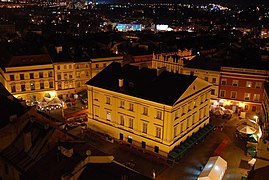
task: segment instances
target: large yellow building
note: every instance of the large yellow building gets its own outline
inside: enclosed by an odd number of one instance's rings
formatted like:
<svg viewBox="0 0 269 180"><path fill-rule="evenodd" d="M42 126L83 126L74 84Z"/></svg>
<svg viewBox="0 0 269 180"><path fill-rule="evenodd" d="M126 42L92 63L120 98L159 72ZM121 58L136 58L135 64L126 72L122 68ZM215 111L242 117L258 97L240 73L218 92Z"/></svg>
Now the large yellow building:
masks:
<svg viewBox="0 0 269 180"><path fill-rule="evenodd" d="M93 78L87 82L88 88L89 127L93 129L101 132L117 140L129 143L131 145L157 153L161 155L166 156L174 147L178 145L209 122L210 90L211 84L195 76L191 76L173 73L166 71L160 72L154 69L142 68L130 65L123 65L120 63L112 63Z"/></svg>
<svg viewBox="0 0 269 180"><path fill-rule="evenodd" d="M8 91L12 93L15 97L34 101L44 96L46 92L54 91L54 74L53 65L50 56L46 54L42 55L30 55L12 56L11 58L0 71L1 75L2 82Z"/></svg>

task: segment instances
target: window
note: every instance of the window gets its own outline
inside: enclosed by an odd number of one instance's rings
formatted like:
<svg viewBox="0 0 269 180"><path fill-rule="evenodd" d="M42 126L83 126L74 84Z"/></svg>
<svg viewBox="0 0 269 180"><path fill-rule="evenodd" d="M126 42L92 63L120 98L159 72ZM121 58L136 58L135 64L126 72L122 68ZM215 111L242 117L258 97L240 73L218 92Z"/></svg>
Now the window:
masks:
<svg viewBox="0 0 269 180"><path fill-rule="evenodd" d="M245 93L244 98L244 100L250 100L250 93Z"/></svg>
<svg viewBox="0 0 269 180"><path fill-rule="evenodd" d="M147 107L143 107L143 115L148 115L148 108Z"/></svg>
<svg viewBox="0 0 269 180"><path fill-rule="evenodd" d="M13 81L15 80L14 75L10 75L10 80Z"/></svg>
<svg viewBox="0 0 269 180"><path fill-rule="evenodd" d="M194 108L198 107L196 105L196 100L197 100L196 98L193 102Z"/></svg>
<svg viewBox="0 0 269 180"><path fill-rule="evenodd" d="M252 111L255 112L256 110L256 106L252 106Z"/></svg>
<svg viewBox="0 0 269 180"><path fill-rule="evenodd" d="M226 94L225 90L220 90L220 97L225 97L225 92Z"/></svg>
<svg viewBox="0 0 269 180"><path fill-rule="evenodd" d="M227 85L227 79L222 79L221 81L221 85Z"/></svg>
<svg viewBox="0 0 269 180"><path fill-rule="evenodd" d="M181 127L180 132L182 133L184 131L183 127L184 129L183 123L181 123Z"/></svg>
<svg viewBox="0 0 269 180"><path fill-rule="evenodd" d="M160 127L156 127L156 137L159 138L161 137L161 128Z"/></svg>
<svg viewBox="0 0 269 180"><path fill-rule="evenodd" d="M175 119L178 119L178 111L175 111Z"/></svg>
<svg viewBox="0 0 269 180"><path fill-rule="evenodd" d="M64 65L64 69L67 69L67 65Z"/></svg>
<svg viewBox="0 0 269 180"><path fill-rule="evenodd" d="M49 88L53 88L53 82L49 82Z"/></svg>
<svg viewBox="0 0 269 180"><path fill-rule="evenodd" d="M176 125L174 128L174 137L178 136L177 135L177 129L178 129Z"/></svg>
<svg viewBox="0 0 269 180"><path fill-rule="evenodd" d="M162 112L157 110L156 115L157 120L158 119L162 119Z"/></svg>
<svg viewBox="0 0 269 180"><path fill-rule="evenodd" d="M130 103L129 105L129 109L130 111L134 111L134 104Z"/></svg>
<svg viewBox="0 0 269 180"><path fill-rule="evenodd" d="M34 83L30 83L31 90L35 90L35 84Z"/></svg>
<svg viewBox="0 0 269 180"><path fill-rule="evenodd" d="M212 83L216 83L216 78L212 78Z"/></svg>
<svg viewBox="0 0 269 180"><path fill-rule="evenodd" d="M56 84L58 85L58 89L61 90L62 88L62 84L63 83L59 82Z"/></svg>
<svg viewBox="0 0 269 180"><path fill-rule="evenodd" d="M255 84L255 88L261 88L262 86L262 82L256 82Z"/></svg>
<svg viewBox="0 0 269 180"><path fill-rule="evenodd" d="M57 69L58 70L60 70L60 66L58 64Z"/></svg>
<svg viewBox="0 0 269 180"><path fill-rule="evenodd" d="M99 117L99 107L94 107L94 115L97 117Z"/></svg>
<svg viewBox="0 0 269 180"><path fill-rule="evenodd" d="M107 120L110 121L111 121L111 112L107 112L106 117Z"/></svg>
<svg viewBox="0 0 269 180"><path fill-rule="evenodd" d="M52 71L49 71L48 74L49 77L52 77Z"/></svg>
<svg viewBox="0 0 269 180"><path fill-rule="evenodd" d="M205 77L204 80L207 81L208 81L208 77Z"/></svg>
<svg viewBox="0 0 269 180"><path fill-rule="evenodd" d="M232 82L232 86L238 86L238 80L233 80Z"/></svg>
<svg viewBox="0 0 269 180"><path fill-rule="evenodd" d="M106 63L103 63L103 67L105 68L107 66Z"/></svg>
<svg viewBox="0 0 269 180"><path fill-rule="evenodd" d="M190 74L192 77L194 75L194 71L191 71Z"/></svg>
<svg viewBox="0 0 269 180"><path fill-rule="evenodd" d="M142 127L142 131L143 133L147 133L147 123L143 123Z"/></svg>
<svg viewBox="0 0 269 180"><path fill-rule="evenodd" d="M14 92L16 92L16 86L15 85L11 85L11 90L12 94Z"/></svg>
<svg viewBox="0 0 269 180"><path fill-rule="evenodd" d="M154 152L157 153L159 152L159 147L157 146L154 147Z"/></svg>
<svg viewBox="0 0 269 180"><path fill-rule="evenodd" d="M260 99L260 94L254 94L253 97L253 101L259 101Z"/></svg>
<svg viewBox="0 0 269 180"><path fill-rule="evenodd" d="M96 69L99 69L99 64L97 64L95 65Z"/></svg>
<svg viewBox="0 0 269 180"><path fill-rule="evenodd" d="M211 89L211 95L215 95L215 89Z"/></svg>
<svg viewBox="0 0 269 180"><path fill-rule="evenodd" d="M182 106L182 115L186 114L185 113L185 106Z"/></svg>
<svg viewBox="0 0 269 180"><path fill-rule="evenodd" d="M133 129L133 118L129 118L129 128Z"/></svg>
<svg viewBox="0 0 269 180"><path fill-rule="evenodd" d="M43 78L43 72L39 72L39 78Z"/></svg>
<svg viewBox="0 0 269 180"><path fill-rule="evenodd" d="M40 82L40 89L44 89L44 82Z"/></svg>
<svg viewBox="0 0 269 180"><path fill-rule="evenodd" d="M30 79L34 79L34 73L30 73Z"/></svg>
<svg viewBox="0 0 269 180"><path fill-rule="evenodd" d="M187 120L187 130L190 126L190 118L187 118L186 122Z"/></svg>
<svg viewBox="0 0 269 180"><path fill-rule="evenodd" d="M231 91L231 97L232 99L236 99L237 95L237 91Z"/></svg>
<svg viewBox="0 0 269 180"><path fill-rule="evenodd" d="M72 69L72 65L69 65L69 69Z"/></svg>
<svg viewBox="0 0 269 180"><path fill-rule="evenodd" d="M253 87L252 86L252 82L251 81L247 81L246 83L246 87L249 88Z"/></svg>
<svg viewBox="0 0 269 180"><path fill-rule="evenodd" d="M120 117L120 125L124 126L124 116L122 114Z"/></svg>
<svg viewBox="0 0 269 180"><path fill-rule="evenodd" d="M204 100L204 95L201 95L200 98L200 104L202 104Z"/></svg>
<svg viewBox="0 0 269 180"><path fill-rule="evenodd" d="M245 110L247 111L249 109L248 105L245 105Z"/></svg>
<svg viewBox="0 0 269 180"><path fill-rule="evenodd" d="M26 91L25 85L23 83L21 86L21 91Z"/></svg>
<svg viewBox="0 0 269 180"><path fill-rule="evenodd" d="M20 74L20 80L24 80L24 74Z"/></svg>
<svg viewBox="0 0 269 180"><path fill-rule="evenodd" d="M195 121L195 114L193 114L192 117L192 125L194 125Z"/></svg>
<svg viewBox="0 0 269 180"><path fill-rule="evenodd" d="M110 97L106 97L106 104L110 104Z"/></svg>
<svg viewBox="0 0 269 180"><path fill-rule="evenodd" d="M72 77L72 73L69 74L69 79L72 79L73 75Z"/></svg>
<svg viewBox="0 0 269 180"><path fill-rule="evenodd" d="M61 73L57 74L57 80L61 80L61 74L59 74Z"/></svg>
<svg viewBox="0 0 269 180"><path fill-rule="evenodd" d="M124 101L122 99L120 102L120 108L124 108Z"/></svg>

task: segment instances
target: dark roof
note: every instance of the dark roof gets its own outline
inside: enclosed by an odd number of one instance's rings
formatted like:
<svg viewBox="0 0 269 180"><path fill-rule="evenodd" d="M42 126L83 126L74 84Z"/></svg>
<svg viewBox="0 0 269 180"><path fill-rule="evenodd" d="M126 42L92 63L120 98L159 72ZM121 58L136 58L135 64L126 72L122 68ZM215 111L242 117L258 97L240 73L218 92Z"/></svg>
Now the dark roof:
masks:
<svg viewBox="0 0 269 180"><path fill-rule="evenodd" d="M37 120L36 121L34 116L30 116L28 119L28 123L26 125L23 129L21 133L20 133L12 144L2 151L1 152L1 157L6 161L12 164L16 169L22 173L23 173L33 166L47 150L47 146L48 140L54 131L54 128L48 126L43 122ZM29 142L31 142L31 145L28 151L25 151L25 144L26 136L29 138ZM27 133L30 133L30 136L24 135ZM28 142L27 145L29 145Z"/></svg>
<svg viewBox="0 0 269 180"><path fill-rule="evenodd" d="M188 68L192 68L199 69L208 70L219 71L221 70L221 66L223 63L223 59L212 58L200 57L196 57L190 61L185 61L186 63L184 66Z"/></svg>
<svg viewBox="0 0 269 180"><path fill-rule="evenodd" d="M248 178L250 180L264 180L268 179L269 173L269 166L267 166L254 170L250 171Z"/></svg>
<svg viewBox="0 0 269 180"><path fill-rule="evenodd" d="M173 105L193 82L196 78L198 77L172 73L167 71L163 71L158 77L157 74L157 69L152 69L144 68L140 69L136 66L128 65L121 66L121 63L113 62L102 71L93 78L87 82L87 84L101 88L121 93L156 102L168 105ZM119 79L124 79L124 84L123 88L119 88Z"/></svg>
<svg viewBox="0 0 269 180"><path fill-rule="evenodd" d="M20 102L8 92L8 91L0 82L0 118L0 128L2 128L7 125L10 121L10 116L15 115L18 117L28 111L28 108L22 106Z"/></svg>
<svg viewBox="0 0 269 180"><path fill-rule="evenodd" d="M52 64L52 61L49 55L47 54L42 54L38 55L26 55L16 56L12 56L8 63L4 66L8 67L15 67L24 66L39 65Z"/></svg>
<svg viewBox="0 0 269 180"><path fill-rule="evenodd" d="M143 175L122 165L114 162L111 163L97 164L90 163L92 164L87 164L86 168L84 170L79 178L79 180L98 179L104 179L115 180L124 179L123 177L127 177L125 179L132 180L148 180L153 179Z"/></svg>

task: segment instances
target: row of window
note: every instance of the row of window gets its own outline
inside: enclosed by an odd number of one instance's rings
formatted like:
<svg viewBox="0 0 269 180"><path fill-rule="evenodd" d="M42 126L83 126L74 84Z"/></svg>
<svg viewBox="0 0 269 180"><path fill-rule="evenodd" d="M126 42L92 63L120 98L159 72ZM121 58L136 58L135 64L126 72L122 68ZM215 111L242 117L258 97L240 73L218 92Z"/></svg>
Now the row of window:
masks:
<svg viewBox="0 0 269 180"><path fill-rule="evenodd" d="M20 87L20 91L27 91L31 90L32 91L34 90L45 89L45 87L44 82L40 82L39 84L39 88L36 87L36 83L33 82L32 84L31 82L29 87L26 87L26 84L21 84ZM17 89L15 84L11 84L11 91L12 93L19 92L19 88ZM53 82L49 82L49 87L47 88L53 88Z"/></svg>
<svg viewBox="0 0 269 180"><path fill-rule="evenodd" d="M251 100L251 93L244 93L244 100L250 101L252 100L256 102L258 102L260 99L260 94L253 94L253 98ZM236 99L237 97L237 91L231 91L230 96L231 99ZM224 90L220 90L220 97L224 97L223 98L226 96L226 91Z"/></svg>
<svg viewBox="0 0 269 180"><path fill-rule="evenodd" d="M255 88L259 89L262 88L262 82L255 82L255 87L254 84L254 82L250 81L246 81L245 87L249 88L253 88L256 87ZM232 80L232 84L230 85L235 86L238 86L239 84L239 80ZM221 81L221 85L229 85L227 82L227 79L222 79Z"/></svg>
<svg viewBox="0 0 269 180"><path fill-rule="evenodd" d="M33 79L48 77L52 77L53 74L52 71L48 71L48 74L44 74L44 72L35 73L23 74L19 74L19 78L17 77L16 79L14 74L10 75L10 79L11 81L18 80Z"/></svg>

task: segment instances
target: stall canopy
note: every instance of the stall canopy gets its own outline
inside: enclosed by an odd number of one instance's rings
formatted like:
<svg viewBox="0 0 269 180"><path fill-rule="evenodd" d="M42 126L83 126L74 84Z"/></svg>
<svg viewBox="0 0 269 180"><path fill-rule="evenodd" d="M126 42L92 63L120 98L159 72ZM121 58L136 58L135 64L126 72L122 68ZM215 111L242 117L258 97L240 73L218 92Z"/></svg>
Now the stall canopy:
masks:
<svg viewBox="0 0 269 180"><path fill-rule="evenodd" d="M207 163L203 169L203 170L200 175L199 174L198 180L220 180L222 179L225 172L227 168L227 163L224 159L219 156L213 156L215 157L210 157Z"/></svg>

